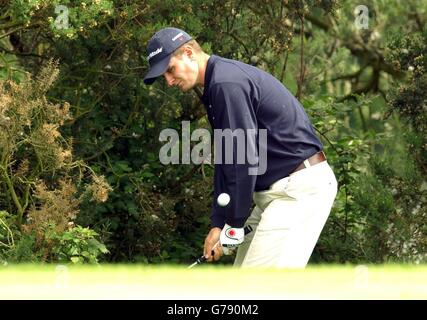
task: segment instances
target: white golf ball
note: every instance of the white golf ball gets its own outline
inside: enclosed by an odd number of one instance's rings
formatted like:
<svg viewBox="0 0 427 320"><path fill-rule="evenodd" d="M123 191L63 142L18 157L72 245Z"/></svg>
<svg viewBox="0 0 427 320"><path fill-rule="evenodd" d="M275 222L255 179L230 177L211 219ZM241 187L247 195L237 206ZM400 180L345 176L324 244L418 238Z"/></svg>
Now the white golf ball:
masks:
<svg viewBox="0 0 427 320"><path fill-rule="evenodd" d="M218 205L223 207L227 205L228 205L229 201L230 201L230 197L229 194L225 193L222 193L218 196L217 201Z"/></svg>

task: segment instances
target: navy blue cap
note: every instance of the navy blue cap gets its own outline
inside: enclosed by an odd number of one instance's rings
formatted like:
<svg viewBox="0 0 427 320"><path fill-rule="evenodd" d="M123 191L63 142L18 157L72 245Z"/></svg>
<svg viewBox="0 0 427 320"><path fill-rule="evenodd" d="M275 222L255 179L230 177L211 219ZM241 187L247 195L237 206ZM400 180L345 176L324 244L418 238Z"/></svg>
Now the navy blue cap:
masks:
<svg viewBox="0 0 427 320"><path fill-rule="evenodd" d="M192 39L192 37L182 30L175 28L169 27L161 30L155 33L148 43L147 48L147 57L150 67L149 71L144 78L144 83L149 85L153 83L156 79L158 77L165 73L168 67L172 53L182 45Z"/></svg>

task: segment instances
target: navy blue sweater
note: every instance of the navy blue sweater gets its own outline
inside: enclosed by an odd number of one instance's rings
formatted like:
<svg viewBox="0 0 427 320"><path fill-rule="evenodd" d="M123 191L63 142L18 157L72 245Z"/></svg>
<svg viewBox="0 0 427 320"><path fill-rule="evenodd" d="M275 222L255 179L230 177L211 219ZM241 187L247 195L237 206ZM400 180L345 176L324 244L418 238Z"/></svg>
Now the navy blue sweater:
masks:
<svg viewBox="0 0 427 320"><path fill-rule="evenodd" d="M262 174L250 175L248 171L253 165L248 160L243 163L237 160L237 143L233 144L234 164L227 163L224 159L225 142L222 147L223 155L221 162L217 156L215 160L214 183L214 201L211 217L212 227L222 228L226 223L233 227L243 227L250 213L253 192L265 190L274 182L289 175L302 162L323 148L306 114L298 100L273 76L255 67L241 62L212 55L208 61L205 76L204 92L202 100L206 108L209 121L213 129L229 129L233 132L237 129L243 129L246 133L250 129L257 131L263 129L267 130L267 145L259 145L260 141L256 135L256 149L262 155L260 148L266 148L266 171ZM217 203L217 196L222 193L229 193L231 200L226 207L220 207ZM215 145L215 153L219 150Z"/></svg>

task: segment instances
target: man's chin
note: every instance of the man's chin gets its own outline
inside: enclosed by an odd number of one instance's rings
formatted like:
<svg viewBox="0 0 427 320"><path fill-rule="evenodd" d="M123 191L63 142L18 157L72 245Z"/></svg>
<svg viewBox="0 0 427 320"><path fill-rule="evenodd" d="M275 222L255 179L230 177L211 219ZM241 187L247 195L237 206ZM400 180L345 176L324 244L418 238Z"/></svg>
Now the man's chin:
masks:
<svg viewBox="0 0 427 320"><path fill-rule="evenodd" d="M187 92L192 89L193 86L189 87L187 86L183 86L185 87L179 87L182 92Z"/></svg>

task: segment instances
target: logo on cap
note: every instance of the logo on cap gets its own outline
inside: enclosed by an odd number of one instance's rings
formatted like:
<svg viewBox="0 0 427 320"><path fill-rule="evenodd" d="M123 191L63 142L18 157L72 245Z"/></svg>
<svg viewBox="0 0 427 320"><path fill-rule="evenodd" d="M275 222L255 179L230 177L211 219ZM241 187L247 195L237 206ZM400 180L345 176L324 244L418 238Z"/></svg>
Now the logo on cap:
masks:
<svg viewBox="0 0 427 320"><path fill-rule="evenodd" d="M180 33L176 35L176 36L172 38L172 41L174 41L178 38L184 35L183 34L181 31Z"/></svg>
<svg viewBox="0 0 427 320"><path fill-rule="evenodd" d="M158 49L154 51L149 54L147 59L149 60L156 55L162 52L163 48L164 47L162 47L158 48Z"/></svg>

